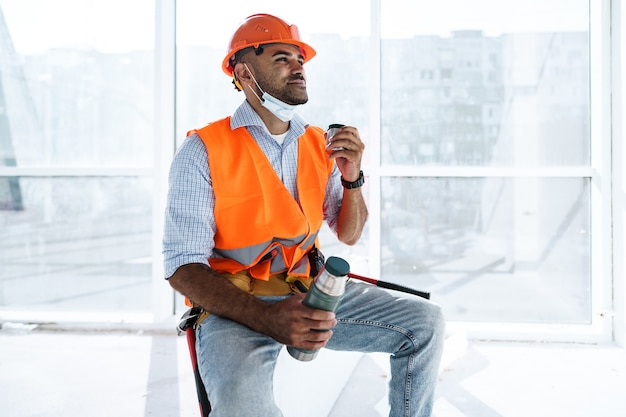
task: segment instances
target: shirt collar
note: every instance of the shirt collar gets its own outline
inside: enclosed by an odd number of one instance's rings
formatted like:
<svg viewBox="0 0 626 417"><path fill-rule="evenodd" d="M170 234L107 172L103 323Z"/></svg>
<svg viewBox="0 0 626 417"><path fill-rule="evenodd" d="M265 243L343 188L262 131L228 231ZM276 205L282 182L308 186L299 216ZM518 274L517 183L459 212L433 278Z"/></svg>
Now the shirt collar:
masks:
<svg viewBox="0 0 626 417"><path fill-rule="evenodd" d="M233 130L239 127L244 127L257 126L266 131L264 123L260 117L248 102L247 100L244 100L242 104L238 107L231 118L230 125ZM294 135L297 137L301 136L310 125L298 114L295 114L289 125L288 133L287 137Z"/></svg>

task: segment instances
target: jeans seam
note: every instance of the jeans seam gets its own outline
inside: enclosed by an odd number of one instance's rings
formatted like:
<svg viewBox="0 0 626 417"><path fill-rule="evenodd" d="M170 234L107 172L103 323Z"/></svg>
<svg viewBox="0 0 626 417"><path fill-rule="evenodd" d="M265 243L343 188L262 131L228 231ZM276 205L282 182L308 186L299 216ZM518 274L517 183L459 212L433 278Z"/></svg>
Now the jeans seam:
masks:
<svg viewBox="0 0 626 417"><path fill-rule="evenodd" d="M414 353L410 353L407 363L407 377L405 387L404 399L405 405L405 416L410 417L411 413L411 404L410 400L412 384L412 372L410 371L413 367Z"/></svg>
<svg viewBox="0 0 626 417"><path fill-rule="evenodd" d="M343 318L341 319L337 319L338 323L351 324L361 324L375 326L380 328L384 328L398 332L407 337L412 343L415 347L419 347L417 340L414 336L413 333L405 328L398 326L377 321L357 319L347 319Z"/></svg>
<svg viewBox="0 0 626 417"><path fill-rule="evenodd" d="M415 349L419 348L419 345L415 337L412 332L402 327L377 321L357 319L344 319L338 319L338 323L349 324L360 324L374 326L391 330L399 333L406 337L410 340ZM411 410L410 409L410 398L412 383L412 374L411 370L413 366L414 357L415 353L413 352L408 356L406 375L404 397L404 410L405 416L410 417Z"/></svg>

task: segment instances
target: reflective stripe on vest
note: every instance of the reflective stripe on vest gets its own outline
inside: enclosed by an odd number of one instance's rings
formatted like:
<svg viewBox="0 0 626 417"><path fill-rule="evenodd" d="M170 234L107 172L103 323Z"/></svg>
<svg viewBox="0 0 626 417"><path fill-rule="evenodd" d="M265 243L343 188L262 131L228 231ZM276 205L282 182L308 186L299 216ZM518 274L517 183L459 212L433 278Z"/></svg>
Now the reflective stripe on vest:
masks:
<svg viewBox="0 0 626 417"><path fill-rule="evenodd" d="M287 190L264 153L244 126L231 131L229 117L192 132L199 135L207 149L212 184L215 195L215 216L216 228L214 253L219 256L208 259L212 267L219 272L235 273L246 270L255 278L267 280L269 275L287 271L290 275L307 276L309 271L307 253L313 246L323 222L323 206L326 184L335 163L327 157L322 129L310 126L298 140L298 173L296 181L300 205Z"/></svg>

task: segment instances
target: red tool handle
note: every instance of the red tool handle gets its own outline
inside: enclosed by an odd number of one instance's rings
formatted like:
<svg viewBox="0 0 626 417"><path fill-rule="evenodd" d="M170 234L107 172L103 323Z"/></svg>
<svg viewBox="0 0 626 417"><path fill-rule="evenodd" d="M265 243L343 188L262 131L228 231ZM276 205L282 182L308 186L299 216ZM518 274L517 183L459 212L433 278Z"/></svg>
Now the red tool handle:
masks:
<svg viewBox="0 0 626 417"><path fill-rule="evenodd" d="M426 299L430 299L430 293L416 290L401 285L379 280L372 278L366 277L351 273L348 273L348 277L360 280L366 282L370 283L379 287L398 291L415 295Z"/></svg>

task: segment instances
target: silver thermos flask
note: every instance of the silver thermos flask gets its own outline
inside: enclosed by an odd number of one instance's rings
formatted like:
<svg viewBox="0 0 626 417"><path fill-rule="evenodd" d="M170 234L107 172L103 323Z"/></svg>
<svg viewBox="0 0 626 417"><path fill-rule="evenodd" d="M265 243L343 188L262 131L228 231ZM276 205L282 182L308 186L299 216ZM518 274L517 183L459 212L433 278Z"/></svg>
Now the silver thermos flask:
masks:
<svg viewBox="0 0 626 417"><path fill-rule="evenodd" d="M334 312L338 306L345 292L345 287L350 269L348 262L341 258L331 256L326 261L324 267L314 279L302 304L314 308ZM291 356L301 361L312 361L317 355L319 350L306 350L288 346L287 349Z"/></svg>

